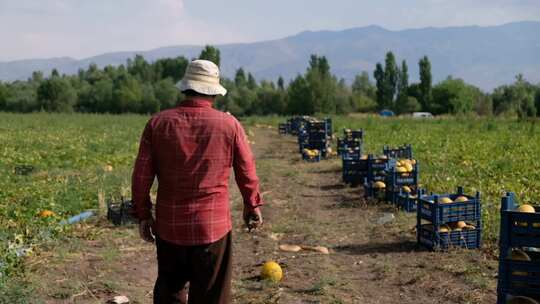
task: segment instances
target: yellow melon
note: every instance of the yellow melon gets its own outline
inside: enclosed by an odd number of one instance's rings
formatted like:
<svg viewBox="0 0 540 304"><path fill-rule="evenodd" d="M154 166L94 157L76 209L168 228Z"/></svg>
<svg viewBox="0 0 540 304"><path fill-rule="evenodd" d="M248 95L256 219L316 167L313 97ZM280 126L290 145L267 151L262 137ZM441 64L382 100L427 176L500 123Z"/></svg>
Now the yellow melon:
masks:
<svg viewBox="0 0 540 304"><path fill-rule="evenodd" d="M397 168L396 166L396 172L399 173L407 173L408 171L406 167L402 166L398 166Z"/></svg>
<svg viewBox="0 0 540 304"><path fill-rule="evenodd" d="M403 186L402 189L403 192L407 193L411 193L412 191L410 187L408 186Z"/></svg>
<svg viewBox="0 0 540 304"><path fill-rule="evenodd" d="M534 213L536 212L534 207L530 205L526 204L522 204L524 205L519 206L518 210L519 212L528 213Z"/></svg>
<svg viewBox="0 0 540 304"><path fill-rule="evenodd" d="M528 204L524 204L520 206L519 206L517 210L518 212L527 213L534 213L536 212L534 207ZM521 227L527 227L527 223L525 222L520 222L517 224ZM536 223L532 225L534 226L532 227L536 228L540 227L540 224Z"/></svg>
<svg viewBox="0 0 540 304"><path fill-rule="evenodd" d="M460 230L467 226L467 225L464 221L460 221L458 222L454 222L447 224L454 230L460 229L458 230Z"/></svg>
<svg viewBox="0 0 540 304"><path fill-rule="evenodd" d="M405 169L406 167L407 172L413 172L414 169L411 163L409 162L408 162L404 164Z"/></svg>
<svg viewBox="0 0 540 304"><path fill-rule="evenodd" d="M524 251L517 249L513 250L511 250L511 251L508 258L511 260L516 261L531 261L531 259ZM529 274L526 272L512 272L512 275L521 276L526 276Z"/></svg>
<svg viewBox="0 0 540 304"><path fill-rule="evenodd" d="M55 213L53 211L49 210L43 210L39 212L39 217L46 218L55 216Z"/></svg>
<svg viewBox="0 0 540 304"><path fill-rule="evenodd" d="M440 225L439 232L440 233L447 233L451 231L450 227L446 225L442 225L441 227Z"/></svg>
<svg viewBox="0 0 540 304"><path fill-rule="evenodd" d="M373 186L375 188L381 189L386 188L386 187L385 183L381 181L378 181L374 183Z"/></svg>
<svg viewBox="0 0 540 304"><path fill-rule="evenodd" d="M368 159L368 155L362 155L360 159L363 160L367 160Z"/></svg>
<svg viewBox="0 0 540 304"><path fill-rule="evenodd" d="M469 199L465 196L461 196L457 197L454 201L455 202L467 202Z"/></svg>
<svg viewBox="0 0 540 304"><path fill-rule="evenodd" d="M468 225L468 224L461 229L466 230L474 230L477 228L473 225Z"/></svg>
<svg viewBox="0 0 540 304"><path fill-rule="evenodd" d="M446 197L441 197L443 198L439 198L439 203L444 204L448 204L453 202L450 198Z"/></svg>
<svg viewBox="0 0 540 304"><path fill-rule="evenodd" d="M275 283L280 282L283 276L283 272L282 269L279 264L273 261L268 261L263 265L261 273L261 277L262 279L271 281Z"/></svg>

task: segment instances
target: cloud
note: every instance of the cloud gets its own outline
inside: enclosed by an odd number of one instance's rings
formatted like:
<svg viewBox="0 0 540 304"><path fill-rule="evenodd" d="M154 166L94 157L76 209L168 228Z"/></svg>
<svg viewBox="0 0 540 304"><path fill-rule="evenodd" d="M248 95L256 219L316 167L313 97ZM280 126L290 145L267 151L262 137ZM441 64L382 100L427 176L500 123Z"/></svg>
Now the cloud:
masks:
<svg viewBox="0 0 540 304"><path fill-rule="evenodd" d="M0 61L26 58L63 56L86 57L104 52L134 50L145 50L169 45L195 43L214 43L230 41L240 37L226 26L214 26L203 20L194 19L186 12L183 0L95 0L91 1L77 0L56 0L42 1L20 0L0 0L0 36L10 43L0 49Z"/></svg>
<svg viewBox="0 0 540 304"><path fill-rule="evenodd" d="M113 51L142 50L177 44L213 44L229 42L243 42L279 38L305 30L339 29L376 24L392 29L414 28L432 26L479 25L492 25L521 20L538 20L540 16L540 0L534 0L389 0L360 1L356 0L280 0L264 1L242 0L213 0L209 1L191 0L0 0L0 36L5 42L0 49L0 61L25 58L64 56L85 57Z"/></svg>

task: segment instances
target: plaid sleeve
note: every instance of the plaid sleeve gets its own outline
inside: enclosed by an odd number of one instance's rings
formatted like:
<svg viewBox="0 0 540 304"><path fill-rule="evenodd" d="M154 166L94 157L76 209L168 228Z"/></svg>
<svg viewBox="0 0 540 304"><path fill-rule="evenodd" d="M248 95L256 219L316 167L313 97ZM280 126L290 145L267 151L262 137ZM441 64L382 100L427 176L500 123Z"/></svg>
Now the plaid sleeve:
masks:
<svg viewBox="0 0 540 304"><path fill-rule="evenodd" d="M136 216L140 220L150 219L151 215L151 211L152 205L150 197L150 191L156 174L152 157L152 149L151 145L152 141L152 132L151 121L149 121L146 126L141 137L139 150L137 158L135 162L132 178L132 196L135 207Z"/></svg>
<svg viewBox="0 0 540 304"><path fill-rule="evenodd" d="M259 186L259 180L256 173L256 167L254 158L243 127L236 120L236 133L234 147L233 165L235 174L235 179L243 198L244 204L247 208L255 209L263 204L260 193Z"/></svg>

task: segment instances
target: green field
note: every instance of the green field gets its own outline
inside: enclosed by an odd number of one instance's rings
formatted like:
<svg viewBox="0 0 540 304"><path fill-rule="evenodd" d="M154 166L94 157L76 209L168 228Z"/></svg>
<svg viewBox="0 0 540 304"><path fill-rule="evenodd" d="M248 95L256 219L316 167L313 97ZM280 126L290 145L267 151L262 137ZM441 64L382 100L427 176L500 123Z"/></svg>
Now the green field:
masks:
<svg viewBox="0 0 540 304"><path fill-rule="evenodd" d="M0 227L0 294L8 279L24 272L22 253L31 255L32 251L50 242L70 237L70 227L60 226L59 221L88 209L97 209L99 198L129 196L131 167L136 154L140 133L148 117L132 115L121 116L70 114L0 114ZM429 120L391 119L364 116L360 117L334 117L334 128L339 136L343 127L362 128L366 131L366 152L381 154L383 144L396 145L411 143L421 169L421 185L434 192L454 192L456 185L464 186L467 192L481 191L484 210L484 233L488 247L493 247L498 234L498 217L500 198L505 191L514 191L522 201L538 202L540 195L540 127L532 123L519 123L512 120L465 118L446 118ZM278 117L249 117L242 121L249 129L261 124L275 125L285 119ZM22 165L30 165L35 169L27 175L16 174L16 168ZM57 216L50 218L39 218L38 213L43 210L52 210ZM113 167L112 172L104 169L109 165Z"/></svg>

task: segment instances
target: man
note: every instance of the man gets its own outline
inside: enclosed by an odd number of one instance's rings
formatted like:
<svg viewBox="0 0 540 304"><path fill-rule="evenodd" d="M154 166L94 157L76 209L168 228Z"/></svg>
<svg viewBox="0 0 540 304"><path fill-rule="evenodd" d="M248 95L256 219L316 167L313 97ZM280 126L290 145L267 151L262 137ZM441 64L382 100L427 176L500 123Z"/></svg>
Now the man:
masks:
<svg viewBox="0 0 540 304"><path fill-rule="evenodd" d="M263 223L260 208L262 203L254 159L243 128L233 116L213 109L212 105L217 95L226 95L226 89L220 85L219 69L214 63L204 60L195 60L189 64L184 77L176 86L188 97L178 107L155 114L148 122L143 132L132 178L132 192L141 238L149 242L157 242L158 277L154 289L154 303L175 303L176 296L189 282L189 303L201 304L214 303L230 303L231 293L231 222L228 186L230 171L234 169L236 182L242 194L244 205L244 220L250 229L259 227ZM151 210L152 206L149 193L155 177L159 182L154 223Z"/></svg>

